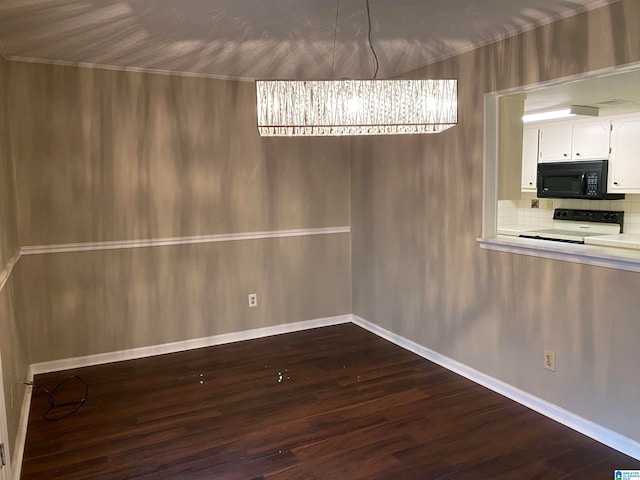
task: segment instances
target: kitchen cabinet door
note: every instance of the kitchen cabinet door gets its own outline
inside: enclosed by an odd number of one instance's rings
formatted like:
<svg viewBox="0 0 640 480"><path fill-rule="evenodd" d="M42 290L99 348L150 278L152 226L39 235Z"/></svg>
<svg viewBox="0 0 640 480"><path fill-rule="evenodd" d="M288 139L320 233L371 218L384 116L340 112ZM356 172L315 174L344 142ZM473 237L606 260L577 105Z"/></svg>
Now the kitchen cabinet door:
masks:
<svg viewBox="0 0 640 480"><path fill-rule="evenodd" d="M640 193L640 118L636 115L635 117L617 120L613 121L612 141L609 168L609 175L608 182L609 191L613 193Z"/></svg>
<svg viewBox="0 0 640 480"><path fill-rule="evenodd" d="M521 185L522 191L536 191L538 155L538 145L539 131L537 128L533 129L529 128L524 130L523 135L522 169L522 180Z"/></svg>
<svg viewBox="0 0 640 480"><path fill-rule="evenodd" d="M605 159L609 158L610 143L611 125L610 119L604 120L600 119L596 121L580 121L573 124L572 143L572 160L584 160Z"/></svg>
<svg viewBox="0 0 640 480"><path fill-rule="evenodd" d="M571 161L572 135L572 123L562 123L560 124L553 124L541 126L539 130L539 162L546 162Z"/></svg>

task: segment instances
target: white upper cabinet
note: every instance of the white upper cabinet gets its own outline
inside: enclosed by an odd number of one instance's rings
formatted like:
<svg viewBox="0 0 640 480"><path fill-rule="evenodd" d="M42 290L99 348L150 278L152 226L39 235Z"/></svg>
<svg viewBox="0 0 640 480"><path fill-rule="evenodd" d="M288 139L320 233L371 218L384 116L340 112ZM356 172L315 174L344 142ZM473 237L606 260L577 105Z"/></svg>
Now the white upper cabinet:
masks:
<svg viewBox="0 0 640 480"><path fill-rule="evenodd" d="M539 147L539 162L550 162L567 161L571 160L572 134L572 127L571 123L562 123L560 124L552 124L540 126Z"/></svg>
<svg viewBox="0 0 640 480"><path fill-rule="evenodd" d="M536 128L525 128L523 132L522 172L521 187L523 191L536 191L537 175L538 151L538 144L539 130Z"/></svg>
<svg viewBox="0 0 640 480"><path fill-rule="evenodd" d="M551 124L540 126L539 153L539 162L557 162L561 161L605 159L609 158L611 123L609 119L597 119Z"/></svg>
<svg viewBox="0 0 640 480"><path fill-rule="evenodd" d="M608 188L610 193L640 193L640 117L637 115L623 117L613 120L612 142L609 166Z"/></svg>
<svg viewBox="0 0 640 480"><path fill-rule="evenodd" d="M572 148L572 160L586 160L605 159L609 158L610 148L611 122L608 118L605 120L601 119L596 121L581 121L573 124Z"/></svg>

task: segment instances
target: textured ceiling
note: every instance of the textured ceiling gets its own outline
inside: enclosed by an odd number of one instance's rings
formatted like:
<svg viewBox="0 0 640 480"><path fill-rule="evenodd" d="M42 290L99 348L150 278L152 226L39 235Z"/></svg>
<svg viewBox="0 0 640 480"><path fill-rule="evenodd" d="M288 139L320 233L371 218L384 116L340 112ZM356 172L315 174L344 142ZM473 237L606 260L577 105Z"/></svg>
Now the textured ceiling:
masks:
<svg viewBox="0 0 640 480"><path fill-rule="evenodd" d="M640 111L640 71L636 66L634 70L625 69L615 72L563 83L527 92L525 104L525 111L533 112L571 105L585 105L599 108L601 116L635 112Z"/></svg>
<svg viewBox="0 0 640 480"><path fill-rule="evenodd" d="M246 79L372 78L374 69L372 56L367 43L368 29L365 0L3 0L0 4L0 34L5 58L196 73L225 78ZM378 78L387 78L556 19L617 0L370 0L373 44L380 62Z"/></svg>

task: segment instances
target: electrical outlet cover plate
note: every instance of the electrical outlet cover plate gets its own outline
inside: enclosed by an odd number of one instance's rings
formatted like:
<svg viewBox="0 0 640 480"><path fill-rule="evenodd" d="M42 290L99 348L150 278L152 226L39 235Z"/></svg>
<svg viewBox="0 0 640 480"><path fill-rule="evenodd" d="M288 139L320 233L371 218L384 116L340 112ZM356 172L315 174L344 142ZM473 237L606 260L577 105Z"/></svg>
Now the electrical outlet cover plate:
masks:
<svg viewBox="0 0 640 480"><path fill-rule="evenodd" d="M257 307L257 294L255 293L253 293L248 295L248 306L251 307Z"/></svg>
<svg viewBox="0 0 640 480"><path fill-rule="evenodd" d="M555 371L555 352L550 350L545 350L544 353L544 368L548 370L556 372Z"/></svg>

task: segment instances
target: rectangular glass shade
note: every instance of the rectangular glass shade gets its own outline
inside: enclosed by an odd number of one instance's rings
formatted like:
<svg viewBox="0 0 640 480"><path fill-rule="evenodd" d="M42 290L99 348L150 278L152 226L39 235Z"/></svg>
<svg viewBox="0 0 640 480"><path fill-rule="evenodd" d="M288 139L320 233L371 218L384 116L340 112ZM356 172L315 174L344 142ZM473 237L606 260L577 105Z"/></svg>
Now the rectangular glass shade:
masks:
<svg viewBox="0 0 640 480"><path fill-rule="evenodd" d="M340 80L318 81L256 81L258 130L261 136L322 136L418 134L441 132L457 124L457 79L440 80Z"/></svg>

